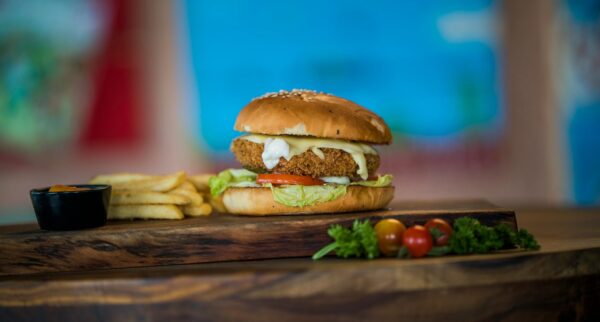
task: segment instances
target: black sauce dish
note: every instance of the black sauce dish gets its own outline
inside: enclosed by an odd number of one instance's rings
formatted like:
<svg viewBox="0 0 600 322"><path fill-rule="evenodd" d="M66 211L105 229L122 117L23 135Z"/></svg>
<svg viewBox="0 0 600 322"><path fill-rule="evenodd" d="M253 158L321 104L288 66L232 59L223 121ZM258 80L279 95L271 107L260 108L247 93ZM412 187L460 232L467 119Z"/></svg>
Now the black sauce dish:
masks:
<svg viewBox="0 0 600 322"><path fill-rule="evenodd" d="M82 184L78 185L69 185L78 188L85 188L88 190L74 191L49 192L50 187L30 190L30 195L39 226L42 230L72 230L93 228L102 226L106 224L108 210L111 194L111 185L91 185Z"/></svg>

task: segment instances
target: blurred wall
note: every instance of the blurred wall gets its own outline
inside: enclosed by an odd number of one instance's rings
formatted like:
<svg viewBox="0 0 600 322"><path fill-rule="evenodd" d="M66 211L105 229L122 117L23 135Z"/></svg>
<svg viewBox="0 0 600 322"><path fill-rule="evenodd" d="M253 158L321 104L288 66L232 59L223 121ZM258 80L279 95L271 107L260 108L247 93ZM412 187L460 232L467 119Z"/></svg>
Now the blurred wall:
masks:
<svg viewBox="0 0 600 322"><path fill-rule="evenodd" d="M79 1L62 0L50 11L44 1L0 1L0 17L11 17L0 22L0 92L0 119L6 131L0 133L0 223L33 219L28 197L28 189L52 184L84 182L95 174L126 171L134 172L165 173L182 169L192 173L220 170L237 164L229 154L215 152L208 139L200 135L203 122L222 122L222 131L213 131L214 136L230 136L236 109L263 91L254 93L250 85L231 88L230 95L239 103L219 106L219 100L210 100L210 86L202 86L202 65L208 62L195 56L194 31L188 1L97 0ZM464 133L452 145L443 140L428 145L403 134L397 136L395 146L381 148L382 171L395 174L398 199L483 198L508 206L520 204L597 204L600 187L598 154L600 135L593 116L599 108L582 109L582 97L594 102L599 87L587 80L585 95L565 77L577 68L579 46L568 41L575 35L585 44L587 61L598 59L597 43L590 40L599 24L597 15L583 21L575 19L569 1L482 1L493 8L498 20L498 107L502 115L490 135L480 139ZM33 20L87 2L88 16L80 14L77 19L96 22L93 41L85 50L69 54L59 50L52 61L45 60L47 75L61 75L63 87L48 86L45 91L21 95L26 87L10 75L22 75L27 69L16 69L20 51L31 53L31 47L16 46L13 39L30 39L22 23L6 21ZM46 135L32 135L34 143L19 143L6 130L16 122L12 110L21 110L14 97L34 97L36 102L53 102L64 94L72 98L69 109L58 103L33 104L28 110L43 115L36 122ZM64 44L42 35L39 42L61 48ZM588 1L582 12L596 13L598 1ZM359 102L375 110L381 107L368 105L370 99L368 90ZM218 63L236 62L236 56L243 58L244 52L240 51ZM392 123L403 115L390 114L385 117ZM274 92L296 83L263 89ZM27 132L29 128L14 126L13 133ZM353 38L342 29L334 32ZM208 77L204 82L216 82L216 78ZM335 88L336 82L321 85ZM118 115L129 116L127 123ZM209 12L206 17L219 18Z"/></svg>
<svg viewBox="0 0 600 322"><path fill-rule="evenodd" d="M74 129L71 136L53 145L44 145L26 152L16 150L6 143L0 145L0 223L33 219L28 193L31 188L60 183L81 183L99 173L126 172L166 173L181 170L194 173L206 171L208 165L189 133L192 122L186 122L185 96L182 92L182 69L175 8L169 1L107 1L95 1L97 5L106 6L107 26L111 24L110 19L118 19L116 34L110 36L112 42L100 38L96 47L79 59L86 62L76 71L83 76L77 81L90 89L74 109L82 116L78 119L71 119ZM122 80L123 74L130 78L132 91L124 94L130 95L126 104L136 104L138 129L136 134L127 132L123 135L115 132L123 108L131 106L118 107L116 118L105 120L95 137L90 138L87 118L92 117L91 105L97 100L114 106L100 105L99 113L106 113L113 107L123 103ZM61 128L62 124L52 123L48 122L47 127ZM26 10L36 10L39 6L33 3ZM111 66L102 65L110 60Z"/></svg>

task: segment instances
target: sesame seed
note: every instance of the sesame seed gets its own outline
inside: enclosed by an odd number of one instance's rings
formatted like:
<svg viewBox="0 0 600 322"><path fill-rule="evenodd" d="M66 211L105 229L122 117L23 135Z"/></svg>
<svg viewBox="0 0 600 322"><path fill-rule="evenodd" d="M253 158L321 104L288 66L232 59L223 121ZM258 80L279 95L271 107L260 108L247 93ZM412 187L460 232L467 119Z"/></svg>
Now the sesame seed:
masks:
<svg viewBox="0 0 600 322"><path fill-rule="evenodd" d="M277 92L272 92L266 93L260 96L253 99L253 100L257 100L265 98L280 97L284 98L295 97L299 97L305 99L309 96L313 96L319 94L325 94L325 93L312 90L302 89L292 89L291 91L285 90L281 90ZM325 95L329 95L331 94L327 94Z"/></svg>

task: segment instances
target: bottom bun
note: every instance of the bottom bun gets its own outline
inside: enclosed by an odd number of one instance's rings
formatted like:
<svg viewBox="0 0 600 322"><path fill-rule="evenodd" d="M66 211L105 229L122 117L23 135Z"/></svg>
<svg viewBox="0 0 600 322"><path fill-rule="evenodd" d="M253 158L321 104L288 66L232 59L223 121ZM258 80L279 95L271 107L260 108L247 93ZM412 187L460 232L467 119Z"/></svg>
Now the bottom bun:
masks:
<svg viewBox="0 0 600 322"><path fill-rule="evenodd" d="M270 215L299 214L334 213L340 212L363 211L379 209L387 206L393 198L394 192L394 186L383 187L348 186L346 194L332 201L325 202L303 207L293 207L284 205L279 203L274 200L270 188L253 188L249 187L239 188L230 188L226 190L223 196L223 200L225 207L229 213L243 215L263 216Z"/></svg>

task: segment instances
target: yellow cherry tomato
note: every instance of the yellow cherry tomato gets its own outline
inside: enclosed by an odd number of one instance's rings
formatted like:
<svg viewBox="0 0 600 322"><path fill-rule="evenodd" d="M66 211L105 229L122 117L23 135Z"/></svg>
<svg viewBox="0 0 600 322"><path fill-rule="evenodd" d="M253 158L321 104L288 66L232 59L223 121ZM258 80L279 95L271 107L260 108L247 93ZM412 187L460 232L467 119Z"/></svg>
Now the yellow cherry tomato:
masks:
<svg viewBox="0 0 600 322"><path fill-rule="evenodd" d="M398 220L394 219L383 219L376 224L374 228L378 239L378 247L380 251L384 256L391 257L396 256L402 244L403 235L406 228L403 223Z"/></svg>

